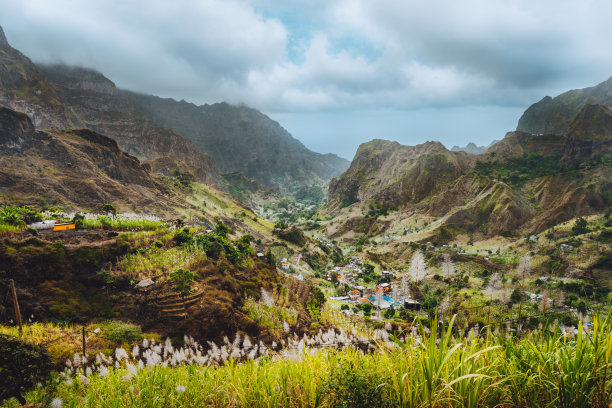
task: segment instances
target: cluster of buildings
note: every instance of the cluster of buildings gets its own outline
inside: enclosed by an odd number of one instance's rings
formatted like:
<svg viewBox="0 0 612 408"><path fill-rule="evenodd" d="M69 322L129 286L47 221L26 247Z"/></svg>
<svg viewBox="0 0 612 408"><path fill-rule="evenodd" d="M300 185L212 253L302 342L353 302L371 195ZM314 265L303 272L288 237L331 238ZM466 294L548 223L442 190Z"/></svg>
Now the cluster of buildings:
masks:
<svg viewBox="0 0 612 408"><path fill-rule="evenodd" d="M356 280L364 274L364 269L363 264L360 259L356 257L352 257L346 266L336 267L328 271L327 281L333 281L335 277L340 284L348 285L351 289L346 296L333 297L332 299L349 302L355 305L359 305L368 303L379 309L384 309L402 307L418 310L420 306L419 302L411 298L410 294L403 294L401 288L397 285L393 283L395 276L393 272L389 271L383 271L381 281L387 281L378 284L373 288L358 284Z"/></svg>

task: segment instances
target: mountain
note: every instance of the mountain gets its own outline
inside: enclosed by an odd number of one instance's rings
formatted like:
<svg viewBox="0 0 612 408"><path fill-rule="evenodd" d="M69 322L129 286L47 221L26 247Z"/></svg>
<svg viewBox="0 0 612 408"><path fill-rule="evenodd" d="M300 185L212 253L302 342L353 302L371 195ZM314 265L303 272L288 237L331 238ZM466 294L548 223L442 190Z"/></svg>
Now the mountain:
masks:
<svg viewBox="0 0 612 408"><path fill-rule="evenodd" d="M86 127L114 138L122 149L142 159L154 159L159 157L172 156L192 166L202 169L203 181L208 184L219 184L220 178L213 158L199 149L192 142L180 135L164 127L141 112L130 101L123 98L119 90L114 83L99 73L89 69L59 65L39 65L38 69L47 81L60 89L60 100L66 108L73 127Z"/></svg>
<svg viewBox="0 0 612 408"><path fill-rule="evenodd" d="M172 156L191 166L200 167L205 183L224 186L217 168L226 173L239 171L263 184L273 184L283 189L314 182L325 182L348 168L348 161L332 154L321 154L310 151L277 123L262 113L250 108L223 103L201 106L119 90L116 85L102 74L91 69L61 65L37 65L9 45L3 31L0 31L0 105L28 114L37 128L88 128L113 138L123 150L143 160Z"/></svg>
<svg viewBox="0 0 612 408"><path fill-rule="evenodd" d="M37 131L27 115L0 107L0 192L5 201L20 203L41 203L59 205L74 209L86 208L96 210L106 203L114 203L125 210L132 211L147 208L152 212L167 211L177 204L165 193L166 187L152 176L148 167L140 163L136 158L121 151L114 140L87 129L67 131L51 130L47 132Z"/></svg>
<svg viewBox="0 0 612 408"><path fill-rule="evenodd" d="M302 184L312 182L313 178L324 181L337 176L348 167L348 161L333 154L321 154L310 151L276 122L257 110L243 106L233 106L225 103L197 106L190 103L124 91L122 95L154 120L191 140L202 150L213 156L220 170L225 173L240 172L263 184L274 185L283 189L294 183Z"/></svg>
<svg viewBox="0 0 612 408"><path fill-rule="evenodd" d="M429 142L415 146L403 146L396 142L373 140L360 146L348 170L329 184L328 203L323 211L337 217L327 226L326 235L335 238L349 238L353 233L386 234L412 230L414 222L421 222L418 233L413 238L419 240L448 240L460 233L478 234L482 236L509 235L524 232L539 232L551 226L575 217L601 212L612 205L612 174L609 169L612 162L612 109L601 105L585 105L570 123L568 132L562 135L548 134L540 136L520 131L511 132L481 155L449 151L439 142Z"/></svg>
<svg viewBox="0 0 612 408"><path fill-rule="evenodd" d="M206 175L206 182L210 184L218 184L219 177L214 161L211 157L203 153L188 140L156 123L141 113L118 95L118 90L113 83L101 74L91 70L58 65L46 66L38 66L20 52L9 45L2 31L0 37L0 105L29 115L38 129L53 128L63 129L80 128L89 128L97 132L105 134L117 141L119 147L129 153L144 159L151 159L163 156L171 155L187 163L201 168Z"/></svg>
<svg viewBox="0 0 612 408"><path fill-rule="evenodd" d="M570 125L578 113L587 105L597 105L612 106L612 77L607 80L593 87L568 91L554 98L547 96L540 101L530 106L524 113L519 120L517 130L535 134L544 134L548 133L559 134L566 134L570 129Z"/></svg>
<svg viewBox="0 0 612 408"><path fill-rule="evenodd" d="M473 154L481 154L486 152L488 148L489 148L493 145L499 141L497 140L492 141L488 146L478 146L474 143L473 142L469 142L465 147L462 147L455 145L451 148L451 151L462 151Z"/></svg>
<svg viewBox="0 0 612 408"><path fill-rule="evenodd" d="M449 181L458 177L473 165L473 159L465 152L449 152L440 142L429 142L415 146L403 146L396 142L377 139L360 145L349 169L338 178L330 182L328 201L330 207L344 206L351 203L366 201L372 199L380 202L387 206L397 206L409 203L417 203L433 193L446 187Z"/></svg>

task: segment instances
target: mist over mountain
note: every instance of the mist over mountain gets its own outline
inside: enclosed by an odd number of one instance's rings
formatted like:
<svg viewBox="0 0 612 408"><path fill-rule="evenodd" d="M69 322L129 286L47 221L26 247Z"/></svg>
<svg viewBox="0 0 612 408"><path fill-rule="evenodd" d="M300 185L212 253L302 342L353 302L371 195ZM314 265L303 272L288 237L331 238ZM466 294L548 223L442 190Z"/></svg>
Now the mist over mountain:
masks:
<svg viewBox="0 0 612 408"><path fill-rule="evenodd" d="M88 128L115 139L121 149L142 159L147 160L171 156L199 169L198 173L203 182L218 185L220 181L219 170L226 173L239 171L260 182L283 188L316 182L322 183L339 174L348 167L348 161L335 155L314 153L293 137L276 122L254 109L222 103L202 106L144 95L118 89L115 84L102 74L91 69L61 65L37 65L17 50L10 46L2 31L0 40L0 105L28 114L37 128Z"/></svg>

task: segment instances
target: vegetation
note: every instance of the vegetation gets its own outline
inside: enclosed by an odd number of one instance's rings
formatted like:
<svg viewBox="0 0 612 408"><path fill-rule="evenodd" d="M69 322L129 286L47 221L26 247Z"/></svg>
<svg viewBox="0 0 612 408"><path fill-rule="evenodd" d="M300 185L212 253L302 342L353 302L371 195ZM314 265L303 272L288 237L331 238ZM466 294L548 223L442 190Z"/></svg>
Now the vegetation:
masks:
<svg viewBox="0 0 612 408"><path fill-rule="evenodd" d="M183 298L193 292L193 284L195 276L194 273L189 270L180 268L173 272L169 276L169 280L173 285L171 290L178 294Z"/></svg>
<svg viewBox="0 0 612 408"><path fill-rule="evenodd" d="M26 402L23 395L37 384L46 382L50 377L52 367L50 355L46 349L42 346L30 344L12 336L0 334L0 401L6 400L15 397L23 406Z"/></svg>
<svg viewBox="0 0 612 408"><path fill-rule="evenodd" d="M502 160L485 161L478 161L472 171L477 174L499 179L512 184L520 185L529 180L545 176L557 174L564 171L559 165L561 155L545 156L534 153L525 154L521 157L507 157Z"/></svg>
<svg viewBox="0 0 612 408"><path fill-rule="evenodd" d="M102 332L104 337L118 344L130 344L136 341L142 340L143 336L141 328L139 326L125 322L116 320L112 320L104 323Z"/></svg>
<svg viewBox="0 0 612 408"><path fill-rule="evenodd" d="M60 384L54 394L65 406L170 407L208 406L215 407L260 407L281 406L320 407L357 406L430 407L466 407L489 406L520 407L565 407L569 408L606 407L612 396L612 390L608 385L612 377L610 357L612 350L612 327L609 314L606 318L595 317L593 331L586 331L581 325L575 338L565 338L558 330L553 333L547 330L532 332L521 338L483 331L480 337L458 337L451 321L438 333L435 320L429 332L422 327L418 335L423 341L419 342L412 334L403 341L397 340L382 342L374 352L365 353L352 346L341 351L324 349L314 353L296 351L296 358L248 360L242 363L229 360L225 365L201 367L192 364L177 368L157 366L149 369L109 368L105 375L89 376L86 385L82 379ZM39 401L49 392L40 387L26 395L30 401Z"/></svg>
<svg viewBox="0 0 612 408"><path fill-rule="evenodd" d="M120 216L99 216L95 219L89 218L82 219L82 228L89 229L108 229L124 231L152 231L160 228L167 227L166 223L160 220L152 218L132 217L127 217L118 215Z"/></svg>

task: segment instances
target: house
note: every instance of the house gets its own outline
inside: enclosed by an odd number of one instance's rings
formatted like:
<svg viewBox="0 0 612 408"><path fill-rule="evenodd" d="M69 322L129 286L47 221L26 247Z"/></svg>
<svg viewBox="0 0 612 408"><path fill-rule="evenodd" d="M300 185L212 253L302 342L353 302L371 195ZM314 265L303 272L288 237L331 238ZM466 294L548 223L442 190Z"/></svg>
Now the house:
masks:
<svg viewBox="0 0 612 408"><path fill-rule="evenodd" d="M376 287L376 292L382 291L380 292L384 293L388 293L391 289L391 285L388 283L382 283Z"/></svg>
<svg viewBox="0 0 612 408"><path fill-rule="evenodd" d="M350 300L355 301L361 297L361 292L358 290L352 290L348 292L348 297L349 295Z"/></svg>
<svg viewBox="0 0 612 408"><path fill-rule="evenodd" d="M404 302L404 307L409 310L420 310L420 303L417 301L413 299L405 299Z"/></svg>
<svg viewBox="0 0 612 408"><path fill-rule="evenodd" d="M358 299L358 302L362 304L370 303L370 299L366 297L363 297Z"/></svg>
<svg viewBox="0 0 612 408"><path fill-rule="evenodd" d="M395 277L393 272L386 270L385 270L381 272L383 278L393 279Z"/></svg>
<svg viewBox="0 0 612 408"><path fill-rule="evenodd" d="M281 262L281 265L282 269L288 270L290 267L290 266L289 262L284 261L286 262Z"/></svg>

